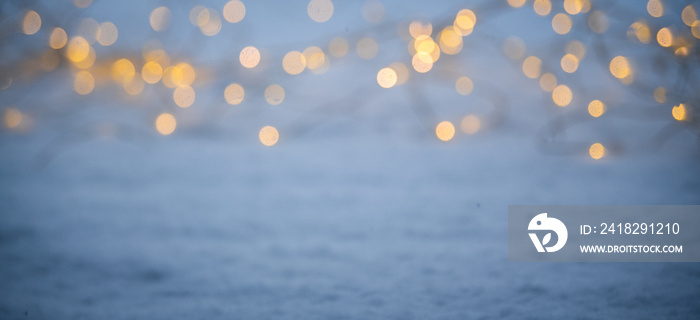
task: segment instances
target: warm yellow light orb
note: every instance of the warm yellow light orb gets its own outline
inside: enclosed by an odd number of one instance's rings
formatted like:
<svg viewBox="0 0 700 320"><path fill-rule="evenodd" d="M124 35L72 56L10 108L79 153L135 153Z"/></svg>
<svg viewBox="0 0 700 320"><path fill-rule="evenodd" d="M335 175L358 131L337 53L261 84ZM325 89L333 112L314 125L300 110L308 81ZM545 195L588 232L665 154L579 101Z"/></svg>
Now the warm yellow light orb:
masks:
<svg viewBox="0 0 700 320"><path fill-rule="evenodd" d="M615 77L619 79L625 78L629 76L631 72L630 64L627 58L622 56L616 56L610 61L609 67L611 74Z"/></svg>
<svg viewBox="0 0 700 320"><path fill-rule="evenodd" d="M42 22L39 14L36 11L30 10L25 14L22 24L22 30L24 34L28 35L32 35L38 32L41 27Z"/></svg>
<svg viewBox="0 0 700 320"><path fill-rule="evenodd" d="M331 0L311 0L308 5L307 10L308 15L313 21L321 23L328 21L332 17L334 10L334 6Z"/></svg>
<svg viewBox="0 0 700 320"><path fill-rule="evenodd" d="M593 117L599 117L605 113L606 109L606 107L604 103L599 100L594 100L590 102L588 106L588 110L589 114Z"/></svg>
<svg viewBox="0 0 700 320"><path fill-rule="evenodd" d="M282 103L285 97L285 92L283 88L279 85L275 84L272 84L267 87L264 93L265 100L271 105L278 105Z"/></svg>
<svg viewBox="0 0 700 320"><path fill-rule="evenodd" d="M278 142L279 138L279 134L278 130L274 127L270 126L264 126L259 132L259 139L262 144L266 146L272 146L276 144Z"/></svg>
<svg viewBox="0 0 700 320"><path fill-rule="evenodd" d="M590 157L596 160L600 159L605 156L606 151L604 146L600 143L595 143L591 145L589 149L589 153Z"/></svg>
<svg viewBox="0 0 700 320"><path fill-rule="evenodd" d="M232 105L236 105L241 103L243 101L245 96L245 92L242 86L236 83L233 83L226 87L224 92L224 96L227 102Z"/></svg>
<svg viewBox="0 0 700 320"><path fill-rule="evenodd" d="M448 141L452 139L454 137L455 133L455 128L453 124L451 122L447 121L442 121L436 126L436 130L435 131L438 138L443 141Z"/></svg>
<svg viewBox="0 0 700 320"><path fill-rule="evenodd" d="M57 27L52 30L52 31L49 38L49 46L54 49L60 49L64 47L68 41L67 34L64 29L60 28L61 27Z"/></svg>
<svg viewBox="0 0 700 320"><path fill-rule="evenodd" d="M390 88L394 86L397 82L398 78L397 73L392 69L387 67L380 70L377 74L377 81L379 85L383 88Z"/></svg>
<svg viewBox="0 0 700 320"><path fill-rule="evenodd" d="M223 15L226 21L232 23L236 23L241 21L245 17L246 11L245 5L241 1L237 0L232 0L225 5L223 9Z"/></svg>
<svg viewBox="0 0 700 320"><path fill-rule="evenodd" d="M190 107L194 103L195 99L195 92L193 88L189 86L179 86L174 90L173 97L174 102L181 108L185 108Z"/></svg>
<svg viewBox="0 0 700 320"><path fill-rule="evenodd" d="M552 98L554 102L557 106L564 107L568 106L572 100L572 93L569 87L565 85L558 85L552 92Z"/></svg>
<svg viewBox="0 0 700 320"><path fill-rule="evenodd" d="M259 63L261 58L260 57L260 53L258 49L252 46L248 46L243 49L240 53L239 58L241 65L247 68L252 68L256 67Z"/></svg>
<svg viewBox="0 0 700 320"><path fill-rule="evenodd" d="M464 76L458 78L455 82L455 88L457 92L461 95L468 95L472 92L473 88L473 84L472 80L468 77Z"/></svg>
<svg viewBox="0 0 700 320"><path fill-rule="evenodd" d="M176 130L177 122L174 116L168 113L163 113L158 116L155 122L155 125L158 132L163 135L169 135L171 134Z"/></svg>

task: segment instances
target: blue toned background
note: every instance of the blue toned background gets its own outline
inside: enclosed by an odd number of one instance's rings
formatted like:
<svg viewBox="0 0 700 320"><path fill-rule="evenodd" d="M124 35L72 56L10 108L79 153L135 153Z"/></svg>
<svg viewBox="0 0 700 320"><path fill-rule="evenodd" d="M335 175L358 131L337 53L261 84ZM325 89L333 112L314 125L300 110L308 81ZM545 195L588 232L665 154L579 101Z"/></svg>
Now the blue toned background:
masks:
<svg viewBox="0 0 700 320"><path fill-rule="evenodd" d="M700 316L700 265L693 263L509 263L507 257L507 207L511 204L700 204L697 109L698 40L681 18L685 3L663 4L664 14L656 19L643 3L578 2L587 11L570 15L558 0L544 17L534 12L532 0L515 9L506 1L464 2L382 1L379 7L360 1L335 1L332 18L320 24L309 18L306 1L244 1L246 13L242 21L230 24L221 15L226 1L96 1L83 9L65 1L7 1L2 3L2 71L0 151L0 319L153 318L276 319L529 319L568 318L692 319ZM146 60L144 47L155 46L168 54L171 66L181 62L191 65L197 75L190 85L197 97L184 109L173 100L174 89L160 81L128 94L129 83L114 80L113 64L119 59L129 59L138 83ZM472 9L478 20L457 55L442 54L427 74L412 70L410 22L432 23L434 40L463 8ZM64 28L69 38L91 33L79 27L86 17L116 25L119 38L109 47L92 42L96 62L82 70L63 49L51 49L47 44L53 27ZM318 45L329 63L326 72L290 75L281 68L285 53ZM188 18L195 5L204 5L220 16L221 30L207 37ZM377 71L399 61L409 69L407 82L385 90L377 82ZM572 91L571 102L560 108L538 79L549 72ZM560 61L574 39L586 48L575 73L563 72ZM611 75L609 64L614 56L627 57L635 77L621 81ZM155 32L148 20L153 10L164 5L173 13L167 30ZM260 49L261 62L251 70L240 66L239 53L247 45ZM94 87L86 95L77 94L74 81L80 70L91 73ZM246 90L243 103L229 105L223 91L234 81ZM366 60L356 53L357 42L366 37L377 42L377 54ZM154 121L165 112L178 121L173 134L161 135ZM563 35L553 31L552 20L556 13L567 13L574 27ZM267 104L264 91L272 83L283 87L286 95L280 105ZM275 126L280 140L270 147L261 144L259 132L263 126ZM534 80L523 74L523 61L531 55L543 61ZM347 55L331 56L328 43L339 36L350 44ZM609 26L600 34L592 31L588 21L594 12L602 12ZM444 120L453 124L456 132L447 142L438 138L435 127ZM667 26L676 39L670 47L660 46L655 35ZM464 75L474 82L469 95L458 94L454 81ZM608 107L602 116L593 118L586 107L597 98ZM28 9L41 16L41 28L35 33L26 25ZM384 8L381 21L371 22L363 17L363 8ZM688 114L679 121L672 111L682 103ZM596 142L605 146L603 157L588 150ZM504 48L506 38L525 45ZM468 115L480 125L461 125ZM644 43L644 26L652 37Z"/></svg>

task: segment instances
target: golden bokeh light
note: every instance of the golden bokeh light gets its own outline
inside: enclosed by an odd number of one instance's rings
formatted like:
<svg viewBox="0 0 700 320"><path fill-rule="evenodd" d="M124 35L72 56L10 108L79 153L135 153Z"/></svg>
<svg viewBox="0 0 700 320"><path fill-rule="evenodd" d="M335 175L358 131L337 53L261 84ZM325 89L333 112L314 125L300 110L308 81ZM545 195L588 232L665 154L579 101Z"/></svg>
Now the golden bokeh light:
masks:
<svg viewBox="0 0 700 320"><path fill-rule="evenodd" d="M663 3L659 0L649 0L646 7L648 14L653 17L658 18L662 16L664 12Z"/></svg>
<svg viewBox="0 0 700 320"><path fill-rule="evenodd" d="M132 79L123 83L123 88L127 94L134 96L140 94L143 90L145 88L145 84L144 80L140 77L138 73L132 78Z"/></svg>
<svg viewBox="0 0 700 320"><path fill-rule="evenodd" d="M463 44L462 36L451 26L447 26L442 30L438 36L439 40L439 46L442 51L443 52L450 55L454 55L459 53L462 50Z"/></svg>
<svg viewBox="0 0 700 320"><path fill-rule="evenodd" d="M413 21L409 24L409 31L410 35L414 38L417 38L422 35L429 36L432 34L432 30L433 28L431 23L429 22Z"/></svg>
<svg viewBox="0 0 700 320"><path fill-rule="evenodd" d="M259 132L259 139L262 144L266 146L272 146L276 144L278 142L279 138L279 134L278 130L274 127L270 126L264 126Z"/></svg>
<svg viewBox="0 0 700 320"><path fill-rule="evenodd" d="M376 78L379 85L383 88L390 88L397 84L398 78L397 73L392 69L388 67L381 69L377 74Z"/></svg>
<svg viewBox="0 0 700 320"><path fill-rule="evenodd" d="M548 15L551 11L552 7L550 0L535 0L533 4L534 11L539 15L544 16Z"/></svg>
<svg viewBox="0 0 700 320"><path fill-rule="evenodd" d="M463 118L462 119L460 125L461 130L466 134L470 134L468 135L474 134L480 130L481 126L481 122L479 118L475 115L468 115Z"/></svg>
<svg viewBox="0 0 700 320"><path fill-rule="evenodd" d="M90 44L94 44L97 40L97 36L100 25L95 19L91 18L85 18L81 19L78 27L77 34L78 35L86 39Z"/></svg>
<svg viewBox="0 0 700 320"><path fill-rule="evenodd" d="M340 37L336 37L331 40L329 44L329 53L334 57L339 58L344 56L348 53L349 49L349 45L348 41L344 38Z"/></svg>
<svg viewBox="0 0 700 320"><path fill-rule="evenodd" d="M297 51L289 51L284 57L282 62L283 68L288 74L295 75L299 74L305 70L306 66L306 58L301 52Z"/></svg>
<svg viewBox="0 0 700 320"><path fill-rule="evenodd" d="M239 58L241 65L247 68L252 68L256 67L259 63L261 58L260 53L258 49L252 46L248 46L243 49L240 53Z"/></svg>
<svg viewBox="0 0 700 320"><path fill-rule="evenodd" d="M356 47L356 51L358 55L363 59L368 60L374 58L378 52L378 45L374 38L366 37L359 40Z"/></svg>
<svg viewBox="0 0 700 320"><path fill-rule="evenodd" d="M656 102L661 103L665 103L666 101L666 89L663 87L658 87L654 90L653 95L653 96Z"/></svg>
<svg viewBox="0 0 700 320"><path fill-rule="evenodd" d="M162 77L163 73L162 66L158 62L154 61L150 61L145 63L142 69L141 74L143 79L146 83L153 84L159 82Z"/></svg>
<svg viewBox="0 0 700 320"><path fill-rule="evenodd" d="M507 0L508 4L512 7L515 8L519 8L525 5L526 1L527 0Z"/></svg>
<svg viewBox="0 0 700 320"><path fill-rule="evenodd" d="M285 91L280 85L274 84L268 86L265 90L264 95L266 101L271 105L278 105L282 103L285 97Z"/></svg>
<svg viewBox="0 0 700 320"><path fill-rule="evenodd" d="M243 101L245 96L245 92L242 86L236 83L232 83L225 88L224 95L225 99L229 104L234 105L238 105Z"/></svg>
<svg viewBox="0 0 700 320"><path fill-rule="evenodd" d="M672 115L675 120L680 121L688 121L691 119L690 114L690 109L684 104L682 103L672 108Z"/></svg>
<svg viewBox="0 0 700 320"><path fill-rule="evenodd" d="M451 122L447 121L441 121L436 127L435 131L436 135L440 140L444 141L448 141L452 139L454 137L455 133L455 128L454 126Z"/></svg>
<svg viewBox="0 0 700 320"><path fill-rule="evenodd" d="M585 45L581 42L577 40L573 40L568 43L567 44L565 48L566 53L574 55L578 60L582 60L585 57L586 51Z"/></svg>
<svg viewBox="0 0 700 320"><path fill-rule="evenodd" d="M636 39L641 42L646 44L650 42L652 35L651 31L649 27L645 22L641 21L635 21L630 27L627 32L628 37L632 39Z"/></svg>
<svg viewBox="0 0 700 320"><path fill-rule="evenodd" d="M113 63L111 71L112 77L114 81L122 84L130 81L134 78L136 71L134 66L132 62L125 58L123 58L118 60Z"/></svg>
<svg viewBox="0 0 700 320"><path fill-rule="evenodd" d="M420 73L426 73L432 69L433 65L433 60L429 53L419 52L413 56L412 61L412 65L415 70Z"/></svg>
<svg viewBox="0 0 700 320"><path fill-rule="evenodd" d="M164 84L169 87L184 86L191 86L195 80L196 74L194 69L189 63L182 62L170 67L165 69L163 78ZM166 77L168 79L166 82Z"/></svg>
<svg viewBox="0 0 700 320"><path fill-rule="evenodd" d="M75 62L79 62L87 58L90 52L90 46L88 42L83 38L79 36L71 38L67 45L66 55L70 61Z"/></svg>
<svg viewBox="0 0 700 320"><path fill-rule="evenodd" d="M206 24L209 20L209 10L205 7L201 5L198 5L193 7L190 11L189 15L189 19L192 25L195 26L200 27Z"/></svg>
<svg viewBox="0 0 700 320"><path fill-rule="evenodd" d="M681 14L682 21L688 26L692 26L694 22L698 20L698 16L696 11L692 5L687 5L683 10Z"/></svg>
<svg viewBox="0 0 700 320"><path fill-rule="evenodd" d="M523 72L528 78L535 79L540 76L542 61L538 58L534 56L529 56L523 61L522 68Z"/></svg>
<svg viewBox="0 0 700 320"><path fill-rule="evenodd" d="M93 48L91 46L88 53L88 56L84 59L80 61L74 63L75 66L80 69L86 69L91 68L94 64L96 60L96 54Z"/></svg>
<svg viewBox="0 0 700 320"><path fill-rule="evenodd" d="M395 71L397 75L397 81L396 85L401 85L405 83L408 79L409 77L409 70L407 66L403 63L401 62L392 62L388 67Z"/></svg>
<svg viewBox="0 0 700 320"><path fill-rule="evenodd" d="M575 55L568 53L570 54L567 54L562 58L560 63L561 65L562 70L568 73L572 73L576 71L578 68L579 64L579 60Z"/></svg>
<svg viewBox="0 0 700 320"><path fill-rule="evenodd" d="M542 90L546 92L552 92L555 88L557 85L557 79L553 74L549 73L545 73L540 77L539 84Z"/></svg>
<svg viewBox="0 0 700 320"><path fill-rule="evenodd" d="M301 53L304 58L305 65L308 69L312 71L322 69L328 60L325 54L321 48L314 46L309 46Z"/></svg>
<svg viewBox="0 0 700 320"><path fill-rule="evenodd" d="M468 77L464 76L458 78L455 82L455 88L457 92L461 95L469 95L473 90L473 84L472 80Z"/></svg>
<svg viewBox="0 0 700 320"><path fill-rule="evenodd" d="M565 0L563 5L565 10L568 14L575 15L581 13L584 7L584 1L582 0Z"/></svg>
<svg viewBox="0 0 700 320"><path fill-rule="evenodd" d="M372 23L376 23L380 22L383 18L385 13L385 8L381 1L377 0L368 0L363 4L362 9L362 14L364 19L368 22Z"/></svg>
<svg viewBox="0 0 700 320"><path fill-rule="evenodd" d="M609 22L607 17L603 11L597 10L591 13L588 18L588 25L591 30L592 31L599 34L606 32L609 26Z"/></svg>
<svg viewBox="0 0 700 320"><path fill-rule="evenodd" d="M599 100L594 100L589 103L588 107L588 111L591 116L596 118L601 116L605 113L606 109L606 107L604 103Z"/></svg>
<svg viewBox="0 0 700 320"><path fill-rule="evenodd" d="M505 39L503 43L503 51L510 59L515 60L519 60L524 56L526 48L525 43L519 38L512 36Z"/></svg>
<svg viewBox="0 0 700 320"><path fill-rule="evenodd" d="M669 28L665 27L665 28L660 29L657 34L657 40L659 44L660 45L664 47L670 47L673 43L673 34L671 30Z"/></svg>
<svg viewBox="0 0 700 320"><path fill-rule="evenodd" d="M61 27L57 27L52 30L52 31L49 38L49 46L53 49L59 49L63 48L66 44L68 40L67 34L64 29L60 28Z"/></svg>
<svg viewBox="0 0 700 320"><path fill-rule="evenodd" d="M189 86L179 86L174 90L173 97L174 102L181 108L185 108L190 107L194 103L195 99L195 92L193 88Z"/></svg>
<svg viewBox="0 0 700 320"><path fill-rule="evenodd" d="M593 143L589 148L589 154L591 158L596 160L600 159L605 156L606 151L605 147L600 143Z"/></svg>
<svg viewBox="0 0 700 320"><path fill-rule="evenodd" d="M155 8L151 13L149 17L149 21L152 28L156 31L164 31L168 29L172 18L171 10L164 6L160 6L162 7Z"/></svg>
<svg viewBox="0 0 700 320"><path fill-rule="evenodd" d="M90 72L86 71L80 71L75 74L74 81L74 91L81 95L86 95L93 91L95 84L95 80L93 76Z"/></svg>
<svg viewBox="0 0 700 320"><path fill-rule="evenodd" d="M177 122L174 116L168 113L161 113L157 118L155 122L155 126L158 132L163 135L169 135L171 134L176 130Z"/></svg>
<svg viewBox="0 0 700 320"><path fill-rule="evenodd" d="M568 86L564 85L558 85L552 92L552 98L554 102L557 106L564 107L568 106L571 102L573 97L572 92Z"/></svg>
<svg viewBox="0 0 700 320"><path fill-rule="evenodd" d="M200 17L206 17L199 20L198 23L200 23L199 27L201 33L207 36L213 36L219 33L222 27L222 23L221 18L219 14L216 10L212 9L207 9L202 12L208 12L205 14L200 12Z"/></svg>
<svg viewBox="0 0 700 320"><path fill-rule="evenodd" d="M332 17L334 10L334 6L331 0L311 0L308 5L307 10L308 15L313 21L321 23L328 21Z"/></svg>
<svg viewBox="0 0 700 320"><path fill-rule="evenodd" d="M628 77L631 73L631 69L630 64L627 58L622 56L615 56L611 61L609 65L609 70L613 76L619 79L623 79Z"/></svg>
<svg viewBox="0 0 700 320"><path fill-rule="evenodd" d="M22 32L27 35L32 35L36 33L40 30L42 22L39 14L36 11L28 10L25 15L22 24Z"/></svg>
<svg viewBox="0 0 700 320"><path fill-rule="evenodd" d="M471 10L467 9L463 9L458 12L453 24L454 30L456 32L462 36L466 36L472 33L477 20L475 13Z"/></svg>
<svg viewBox="0 0 700 320"><path fill-rule="evenodd" d="M700 39L700 22L699 20L695 20L691 26L691 32L695 38Z"/></svg>
<svg viewBox="0 0 700 320"><path fill-rule="evenodd" d="M4 123L6 127L11 129L19 127L22 122L23 118L23 115L18 109L14 108L6 108L4 112Z"/></svg>
<svg viewBox="0 0 700 320"><path fill-rule="evenodd" d="M552 22L552 26L553 30L558 34L562 34L561 35L569 33L572 27L572 21L570 17L566 14L562 13L558 13L553 17Z"/></svg>
<svg viewBox="0 0 700 320"><path fill-rule="evenodd" d="M232 0L225 5L223 9L223 15L226 21L233 23L237 23L243 20L244 16L245 18L246 10L245 6L240 0Z"/></svg>

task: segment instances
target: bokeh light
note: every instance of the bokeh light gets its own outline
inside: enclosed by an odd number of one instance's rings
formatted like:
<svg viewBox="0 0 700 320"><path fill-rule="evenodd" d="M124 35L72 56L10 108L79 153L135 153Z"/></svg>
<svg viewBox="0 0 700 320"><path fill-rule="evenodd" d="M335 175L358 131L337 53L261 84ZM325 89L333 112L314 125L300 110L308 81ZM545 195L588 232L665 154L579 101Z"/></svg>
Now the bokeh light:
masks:
<svg viewBox="0 0 700 320"><path fill-rule="evenodd" d="M661 1L659 0L649 0L647 3L646 9L650 16L657 18L661 17L663 15L664 11L663 5Z"/></svg>
<svg viewBox="0 0 700 320"><path fill-rule="evenodd" d="M74 91L81 95L86 95L93 91L95 84L95 80L93 76L90 72L82 70L76 73L74 79Z"/></svg>
<svg viewBox="0 0 700 320"><path fill-rule="evenodd" d="M232 83L225 88L224 95L225 99L229 104L234 105L240 104L244 100L245 92L242 86L236 83Z"/></svg>
<svg viewBox="0 0 700 320"><path fill-rule="evenodd" d="M195 99L195 92L193 88L189 86L179 86L174 90L173 97L174 102L181 108L185 108L190 107L194 103Z"/></svg>
<svg viewBox="0 0 700 320"><path fill-rule="evenodd" d="M240 1L236 0L232 0L225 5L223 9L223 15L226 21L233 23L237 23L243 20L244 16L245 18L246 10L245 5Z"/></svg>
<svg viewBox="0 0 700 320"><path fill-rule="evenodd" d="M690 109L686 107L686 105L682 103L678 105L677 105L672 108L672 115L675 120L680 121L688 121L691 119L690 114Z"/></svg>
<svg viewBox="0 0 700 320"><path fill-rule="evenodd" d="M606 107L604 103L599 100L594 100L590 102L588 106L588 110L589 114L593 117L599 117L605 113L606 109Z"/></svg>
<svg viewBox="0 0 700 320"><path fill-rule="evenodd" d="M19 127L22 122L23 118L23 115L18 109L14 108L6 108L4 114L4 123L6 127L11 129Z"/></svg>
<svg viewBox="0 0 700 320"><path fill-rule="evenodd" d="M524 42L519 38L511 36L505 39L503 43L503 51L510 59L515 60L521 59L525 55L526 46Z"/></svg>
<svg viewBox="0 0 700 320"><path fill-rule="evenodd" d="M539 77L541 70L542 60L537 57L533 56L529 56L523 61L522 68L524 74L529 78L535 79Z"/></svg>
<svg viewBox="0 0 700 320"><path fill-rule="evenodd" d="M669 47L674 44L673 43L674 37L672 32L669 28L665 27L667 28L662 28L658 31L657 36L657 40L659 44L663 47Z"/></svg>
<svg viewBox="0 0 700 320"><path fill-rule="evenodd" d="M297 51L290 51L284 56L282 64L283 64L283 69L288 73L292 75L297 75L304 71L306 67L306 58L301 52Z"/></svg>
<svg viewBox="0 0 700 320"><path fill-rule="evenodd" d="M454 21L453 26L455 31L462 36L466 36L472 33L474 28L477 21L476 15L472 10L466 9L461 9L458 13Z"/></svg>
<svg viewBox="0 0 700 320"><path fill-rule="evenodd" d="M461 95L468 95L472 92L473 88L473 84L472 80L468 77L464 76L458 78L455 82L455 88L457 92Z"/></svg>
<svg viewBox="0 0 700 320"><path fill-rule="evenodd" d="M378 51L378 44L372 37L366 37L359 40L356 47L356 51L358 55L363 59L369 60L375 57Z"/></svg>
<svg viewBox="0 0 700 320"><path fill-rule="evenodd" d="M172 16L171 10L164 6L156 8L151 12L149 19L150 24L153 30L161 32L167 30L169 27L171 22Z"/></svg>
<svg viewBox="0 0 700 320"><path fill-rule="evenodd" d="M155 126L158 132L163 135L169 135L171 134L176 130L177 122L174 116L168 113L161 113L157 118L155 122Z"/></svg>
<svg viewBox="0 0 700 320"><path fill-rule="evenodd" d="M560 62L562 70L568 73L572 73L576 71L578 69L579 63L579 59L574 55L569 53L569 54L564 55Z"/></svg>
<svg viewBox="0 0 700 320"><path fill-rule="evenodd" d="M589 148L589 153L590 157L596 160L600 159L605 156L606 151L605 147L600 143L593 143Z"/></svg>
<svg viewBox="0 0 700 320"><path fill-rule="evenodd" d="M682 21L688 26L692 26L694 22L698 20L697 12L696 12L695 8L691 5L687 5L683 10L681 14Z"/></svg>
<svg viewBox="0 0 700 320"><path fill-rule="evenodd" d="M403 63L401 62L392 62L388 67L395 71L397 75L397 81L396 85L401 85L405 83L409 78L410 69Z"/></svg>
<svg viewBox="0 0 700 320"><path fill-rule="evenodd" d="M474 134L480 130L481 126L481 120L475 115L468 115L464 117L463 117L460 124L461 130L466 134L470 134L468 135Z"/></svg>
<svg viewBox="0 0 700 320"><path fill-rule="evenodd" d="M663 87L658 87L654 90L653 94L655 101L659 103L665 103L666 101L666 89Z"/></svg>
<svg viewBox="0 0 700 320"><path fill-rule="evenodd" d="M36 11L30 10L25 14L22 24L22 32L27 35L32 35L36 33L40 30L42 23L40 15Z"/></svg>
<svg viewBox="0 0 700 320"><path fill-rule="evenodd" d="M67 45L66 54L67 58L73 62L79 62L87 58L90 52L90 46L88 42L83 38L79 36L71 38Z"/></svg>
<svg viewBox="0 0 700 320"><path fill-rule="evenodd" d="M60 28L61 27L57 27L52 30L52 31L49 38L49 46L53 49L60 49L64 47L67 43L68 39L67 34L64 29Z"/></svg>
<svg viewBox="0 0 700 320"><path fill-rule="evenodd" d="M163 73L162 66L158 62L154 61L150 61L145 63L142 69L141 74L143 79L146 83L153 84L159 82L162 77Z"/></svg>
<svg viewBox="0 0 700 320"><path fill-rule="evenodd" d="M544 16L548 15L551 11L552 7L550 0L535 0L533 3L533 7L535 12L539 15Z"/></svg>
<svg viewBox="0 0 700 320"><path fill-rule="evenodd" d="M258 49L252 46L248 46L243 49L240 53L239 58L241 65L247 68L252 68L256 67L259 63L261 58L260 53Z"/></svg>
<svg viewBox="0 0 700 320"><path fill-rule="evenodd" d="M564 85L558 85L552 92L552 98L554 102L557 106L564 107L568 106L572 100L573 97L572 92L568 86Z"/></svg>
<svg viewBox="0 0 700 320"><path fill-rule="evenodd" d="M432 57L428 54L423 52L418 52L413 56L412 61L412 65L415 70L420 73L426 73L432 69L433 65L433 61Z"/></svg>
<svg viewBox="0 0 700 320"><path fill-rule="evenodd" d="M591 30L596 33L601 34L605 33L609 27L609 23L608 19L606 15L603 11L596 10L591 13L588 18L588 25Z"/></svg>
<svg viewBox="0 0 700 320"><path fill-rule="evenodd" d="M542 90L546 92L552 92L555 88L557 85L557 79L553 74L549 73L545 73L540 77L539 84Z"/></svg>
<svg viewBox="0 0 700 320"><path fill-rule="evenodd" d="M392 69L388 67L381 69L377 74L377 81L379 85L383 88L391 88L397 83L398 79L397 73Z"/></svg>
<svg viewBox="0 0 700 320"><path fill-rule="evenodd" d="M627 58L622 56L615 56L611 61L609 65L609 69L612 75L620 80L629 76L631 72L630 64Z"/></svg>
<svg viewBox="0 0 700 320"><path fill-rule="evenodd" d="M120 83L124 83L130 81L134 77L136 72L133 64L129 59L123 58L118 60L113 63L111 71L112 77L114 81Z"/></svg>
<svg viewBox="0 0 700 320"><path fill-rule="evenodd" d="M441 121L436 127L435 131L436 135L440 140L444 141L448 141L452 139L454 137L455 133L455 128L454 126L451 122L447 121Z"/></svg>
<svg viewBox="0 0 700 320"><path fill-rule="evenodd" d="M110 46L116 42L118 38L118 30L116 26L111 22L103 22L98 28L96 37L99 44L103 46Z"/></svg>
<svg viewBox="0 0 700 320"><path fill-rule="evenodd" d="M272 146L276 144L278 142L279 138L279 134L278 130L274 127L270 126L264 126L259 132L259 139L262 144L266 146Z"/></svg>
<svg viewBox="0 0 700 320"><path fill-rule="evenodd" d="M273 84L268 86L265 90L264 95L266 101L271 105L278 105L282 103L285 97L285 93L284 89L279 85L277 84Z"/></svg>
<svg viewBox="0 0 700 320"><path fill-rule="evenodd" d="M328 21L332 17L334 10L334 6L331 0L311 0L308 5L307 10L308 15L312 20L320 23Z"/></svg>
<svg viewBox="0 0 700 320"><path fill-rule="evenodd" d="M553 17L552 22L552 26L553 30L558 34L562 34L561 35L569 33L572 27L572 21L570 17L566 14L562 13L558 13Z"/></svg>

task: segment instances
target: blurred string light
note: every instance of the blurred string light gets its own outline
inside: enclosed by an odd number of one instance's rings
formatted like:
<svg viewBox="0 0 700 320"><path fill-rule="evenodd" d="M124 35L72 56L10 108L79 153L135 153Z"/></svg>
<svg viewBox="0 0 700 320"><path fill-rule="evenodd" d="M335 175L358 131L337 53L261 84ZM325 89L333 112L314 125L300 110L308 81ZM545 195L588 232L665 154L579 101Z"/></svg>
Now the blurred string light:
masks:
<svg viewBox="0 0 700 320"><path fill-rule="evenodd" d="M205 90L207 82L212 80L211 72L183 61L192 61L164 48L156 39L143 44L141 55L125 54L117 56L101 47L114 46L119 39L119 29L111 21L98 21L89 17L75 19L72 26L55 26L51 16L36 8L43 16L36 11L26 9L18 19L19 31L26 35L44 35L46 49L34 61L38 63L34 70L53 71L66 62L73 78L73 90L80 96L89 95L110 78L128 95L139 95L150 85L166 86L176 107L187 108L194 105L196 95L194 88ZM600 100L591 100L578 86L588 50L596 50L587 60L610 54L604 61L610 74L628 87L634 87L648 65L639 56L625 57L623 52L608 51L604 39L621 40L609 30L620 31L619 13L603 5L592 5L590 0L569 0L553 2L549 0L504 0L504 10L520 8L551 22L552 29L561 42L544 52L515 36L504 35L501 48L506 57L514 61L526 77L536 80L554 105L572 110L588 111L591 121L606 114L608 106ZM466 40L479 29L480 21L490 19L489 11L476 8L460 8L446 17L435 21L413 20L399 23L399 37L406 41L407 56L382 67L380 62L356 62L377 65L376 81L380 88L391 88L402 85L410 79L420 83L436 78L449 79L458 95L483 94L478 74L443 73L443 67L431 77L418 76L433 71L436 64L461 63L449 56L460 55L472 40ZM390 48L383 33L375 29L385 30L387 8L378 0L367 0L359 13L370 29L334 37L327 41L278 52L252 46L245 47L238 53L238 63L247 70L261 66L261 52L265 53L265 63L255 72L268 72L269 65L276 65L288 76L326 73L337 58L353 59L347 55L353 50L360 59L379 61ZM700 37L700 27L695 4L680 5L661 0L648 0L644 17L630 20L622 28L622 36L639 45L647 45L668 52L684 67L691 58L697 60L697 41ZM205 36L217 36L222 29L224 21L235 24L246 19L246 5L241 1L233 0L214 7L195 5L189 10L189 22ZM695 102L673 85L649 85L649 98L665 108L670 108L670 118L689 126L698 123L691 117ZM253 99L260 99L258 90L244 78L225 86L223 99L230 105L240 105L246 98L246 90L253 93ZM168 6L160 6L151 10L147 21L155 32L167 32L173 23L181 23ZM331 20L335 9L332 0L310 0L306 8L308 16L314 22L322 23ZM464 134L471 135L493 125L492 119L471 114L453 120ZM285 99L285 90L280 84L271 84L265 88L262 98L270 105L280 105ZM173 115L165 113L158 117L155 124L158 132L167 136L175 130L176 122ZM440 141L453 140L455 128L451 121L442 121L434 129ZM277 143L279 133L275 127L264 127L260 132L260 141L269 147ZM5 125L27 122L28 117L14 107L5 110ZM603 157L606 149L598 142L590 146L589 153L595 160ZM0 89L6 90L13 82L13 75L1 75ZM83 9L92 5L92 0L73 0L75 7ZM596 38L580 37L582 32L592 32ZM655 68L669 68L656 60Z"/></svg>

